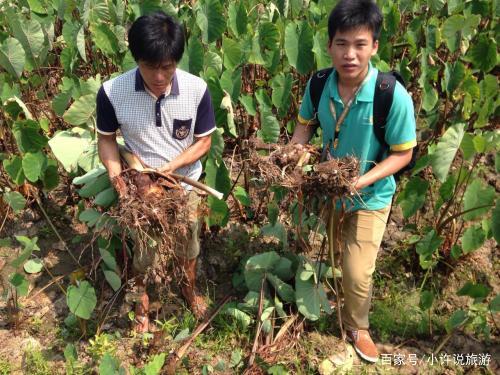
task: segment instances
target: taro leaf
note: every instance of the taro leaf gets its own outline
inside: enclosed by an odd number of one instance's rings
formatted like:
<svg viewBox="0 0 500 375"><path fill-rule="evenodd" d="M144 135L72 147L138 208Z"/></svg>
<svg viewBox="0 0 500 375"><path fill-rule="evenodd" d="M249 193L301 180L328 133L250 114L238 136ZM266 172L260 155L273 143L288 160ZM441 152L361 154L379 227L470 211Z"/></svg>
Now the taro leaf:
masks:
<svg viewBox="0 0 500 375"><path fill-rule="evenodd" d="M25 20L21 18L16 14L11 14L8 18L8 22L11 27L14 36L21 44L25 52L29 62L34 69L35 65L35 60L41 55L46 43L46 39L41 24L37 21L33 19L29 20Z"/></svg>
<svg viewBox="0 0 500 375"><path fill-rule="evenodd" d="M450 52L455 52L457 49L459 47L462 35L462 30L465 22L465 18L461 15L453 15L453 16L446 18L443 24L442 29L443 38Z"/></svg>
<svg viewBox="0 0 500 375"><path fill-rule="evenodd" d="M272 101L268 94L267 95L267 90L261 88L257 90L256 91L254 95L260 107L266 108L266 109L270 110L272 106Z"/></svg>
<svg viewBox="0 0 500 375"><path fill-rule="evenodd" d="M214 197L209 196L207 200L209 210L209 214L207 219L209 227L210 226L218 225L216 226L224 227L228 223L229 219L229 208L224 200L220 200Z"/></svg>
<svg viewBox="0 0 500 375"><path fill-rule="evenodd" d="M454 64L449 62L445 64L444 79L443 86L449 96L451 96L457 88L458 88L465 77L465 67L463 63L457 60Z"/></svg>
<svg viewBox="0 0 500 375"><path fill-rule="evenodd" d="M314 65L314 56L312 51L313 47L313 31L306 20L299 22L290 22L285 29L285 40L284 45L286 54L291 66L292 66L301 74L306 74L310 72Z"/></svg>
<svg viewBox="0 0 500 375"><path fill-rule="evenodd" d="M257 112L255 103L253 95L241 95L239 99L240 103L244 106L246 112L251 116L255 116Z"/></svg>
<svg viewBox="0 0 500 375"><path fill-rule="evenodd" d="M204 70L203 69L204 61L204 51L203 46L196 36L190 38L186 56L187 56L188 60L188 68L189 72L195 75L199 75L200 71Z"/></svg>
<svg viewBox="0 0 500 375"><path fill-rule="evenodd" d="M272 325L270 320L268 319L266 320L264 320L262 326L262 331L266 334L270 334L270 333L272 330Z"/></svg>
<svg viewBox="0 0 500 375"><path fill-rule="evenodd" d="M284 116L288 112L290 104L290 100L292 89L293 79L291 74L286 74L280 73L272 79L271 83L272 91L272 103L279 111L280 116Z"/></svg>
<svg viewBox="0 0 500 375"><path fill-rule="evenodd" d="M315 56L317 70L322 69L330 67L332 63L330 55L327 52L325 47L328 41L328 33L326 29L319 30L315 33L313 41L313 46L312 50Z"/></svg>
<svg viewBox="0 0 500 375"><path fill-rule="evenodd" d="M230 94L232 102L236 104L240 95L242 79L241 77L242 69L240 68L233 71L231 70L225 70L222 75L220 79L220 84L222 89L226 91Z"/></svg>
<svg viewBox="0 0 500 375"><path fill-rule="evenodd" d="M82 25L79 29L77 34L76 37L76 46L79 53L82 58L86 63L87 61L85 46L85 27Z"/></svg>
<svg viewBox="0 0 500 375"><path fill-rule="evenodd" d="M211 70L215 71L217 75L220 75L222 71L223 63L221 57L216 53L212 51L209 51L209 52L205 54L204 63L204 69L207 73Z"/></svg>
<svg viewBox="0 0 500 375"><path fill-rule="evenodd" d="M282 280L287 281L293 278L294 275L292 271L292 261L289 259L284 257L280 257L280 259L275 265L272 272Z"/></svg>
<svg viewBox="0 0 500 375"><path fill-rule="evenodd" d="M403 190L398 197L397 202L402 208L404 217L408 218L414 215L424 204L426 200L426 196L429 186L429 182L417 176L413 176L405 186Z"/></svg>
<svg viewBox="0 0 500 375"><path fill-rule="evenodd" d="M439 99L437 91L430 83L426 80L424 84L422 108L427 112L429 112L433 110L437 103Z"/></svg>
<svg viewBox="0 0 500 375"><path fill-rule="evenodd" d="M110 251L100 247L99 250L102 259L105 265L111 270L117 271L117 264L115 258L111 252Z"/></svg>
<svg viewBox="0 0 500 375"><path fill-rule="evenodd" d="M77 361L78 357L78 356L75 345L72 343L68 343L65 348L63 354L64 352L64 356L67 362L73 363Z"/></svg>
<svg viewBox="0 0 500 375"><path fill-rule="evenodd" d="M87 123L94 114L95 110L95 106L96 94L88 94L78 98L63 115L64 120L73 125L83 125Z"/></svg>
<svg viewBox="0 0 500 375"><path fill-rule="evenodd" d="M237 308L236 307L236 303L232 302L233 303L229 303L225 304L221 311L221 314L232 317L238 322L243 329L246 329L251 324L252 320L251 316L242 311Z"/></svg>
<svg viewBox="0 0 500 375"><path fill-rule="evenodd" d="M269 319L273 313L275 309L275 307L273 306L272 306L265 308L262 312L260 318L263 323L264 321Z"/></svg>
<svg viewBox="0 0 500 375"><path fill-rule="evenodd" d="M221 192L225 195L228 194L231 188L231 182L228 171L223 160L219 159L208 158L206 162L205 171L206 173L205 182L208 186L212 187Z"/></svg>
<svg viewBox="0 0 500 375"><path fill-rule="evenodd" d="M464 233L462 237L462 244L463 254L467 254L481 247L486 239L486 235L484 231L480 225L475 225L468 228Z"/></svg>
<svg viewBox="0 0 500 375"><path fill-rule="evenodd" d="M109 353L105 353L103 356L99 365L99 374L102 375L120 375L125 374L124 368L120 367L120 361L112 355Z"/></svg>
<svg viewBox="0 0 500 375"><path fill-rule="evenodd" d="M13 156L12 158L3 160L3 166L6 171L12 180L16 185L20 185L24 183L25 177L22 166L22 159L18 156Z"/></svg>
<svg viewBox="0 0 500 375"><path fill-rule="evenodd" d="M249 290L259 292L261 288L262 280L264 278L266 273L271 273L276 263L280 260L280 256L276 252L273 251L255 255L249 258L245 264L245 268L244 273L246 284Z"/></svg>
<svg viewBox="0 0 500 375"><path fill-rule="evenodd" d="M216 41L223 33L226 27L226 19L224 16L223 8L219 0L204 0L196 2L196 21L202 33L202 41L207 44Z"/></svg>
<svg viewBox="0 0 500 375"><path fill-rule="evenodd" d="M222 43L222 47L224 67L229 70L233 70L241 64L242 56L241 43L235 40L228 38L224 37Z"/></svg>
<svg viewBox="0 0 500 375"><path fill-rule="evenodd" d="M43 262L39 259L31 259L24 264L24 269L27 273L31 274L40 272L43 268Z"/></svg>
<svg viewBox="0 0 500 375"><path fill-rule="evenodd" d="M47 138L40 134L40 127L38 123L32 120L26 120L22 121L16 121L13 126L12 130L18 146L21 152L25 153L28 152L36 152L41 150L47 143Z"/></svg>
<svg viewBox="0 0 500 375"><path fill-rule="evenodd" d="M72 181L73 184L78 185L85 184L94 180L101 175L107 172L104 166L98 166L100 167L95 168L88 172L84 175L77 177Z"/></svg>
<svg viewBox="0 0 500 375"><path fill-rule="evenodd" d="M27 1L32 12L39 13L37 14L45 15L47 14L47 10L45 5L39 0L27 0Z"/></svg>
<svg viewBox="0 0 500 375"><path fill-rule="evenodd" d="M468 186L464 195L464 211L473 210L468 212L463 215L464 220L472 220L481 217L487 213L491 208L494 204L495 196L495 189L490 186L486 186L482 183L480 179L474 179L470 185Z"/></svg>
<svg viewBox="0 0 500 375"><path fill-rule="evenodd" d="M105 208L111 206L116 200L118 196L114 188L110 187L106 189L97 194L95 197L94 203L97 205Z"/></svg>
<svg viewBox="0 0 500 375"><path fill-rule="evenodd" d="M475 149L472 135L469 133L465 133L462 140L460 147L461 150L463 154L464 159L469 160L471 160L472 156L474 156L476 152Z"/></svg>
<svg viewBox="0 0 500 375"><path fill-rule="evenodd" d="M473 139L473 143L475 151L479 153L483 153L486 151L487 143L486 139L485 138L482 134L477 134Z"/></svg>
<svg viewBox="0 0 500 375"><path fill-rule="evenodd" d="M427 269L432 266L432 259L433 255L441 245L443 243L444 239L436 234L435 230L432 230L424 236L416 245L416 251L419 255L420 265L423 269Z"/></svg>
<svg viewBox="0 0 500 375"><path fill-rule="evenodd" d="M165 362L166 353L162 353L161 354L157 354L153 356L153 357L144 367L144 371L145 375L155 375L160 374L162 368Z"/></svg>
<svg viewBox="0 0 500 375"><path fill-rule="evenodd" d="M42 177L45 170L47 166L47 158L45 154L39 151L35 153L26 153L23 158L22 163L23 168L25 176L29 181L34 182L38 181L40 177Z"/></svg>
<svg viewBox="0 0 500 375"><path fill-rule="evenodd" d="M262 106L261 111L260 121L261 119L261 128L258 132L258 136L266 143L276 143L278 140L280 132L280 125L278 121L270 109Z"/></svg>
<svg viewBox="0 0 500 375"><path fill-rule="evenodd" d="M273 226L277 223L279 214L279 208L277 203L274 200L270 202L267 207L268 218L271 225Z"/></svg>
<svg viewBox="0 0 500 375"><path fill-rule="evenodd" d="M103 215L96 210L92 208L88 209L87 209L80 214L79 216L79 220L86 223L88 227L91 227L95 225L100 219Z"/></svg>
<svg viewBox="0 0 500 375"><path fill-rule="evenodd" d="M496 42L494 38L490 38L485 34L480 34L478 40L473 43L467 52L466 59L472 63L475 68L485 73L486 73L493 69L497 64L497 47Z"/></svg>
<svg viewBox="0 0 500 375"><path fill-rule="evenodd" d="M182 330L174 337L173 341L175 342L179 342L184 340L189 337L190 333L190 332L189 328L186 328Z"/></svg>
<svg viewBox="0 0 500 375"><path fill-rule="evenodd" d="M108 174L102 174L94 180L84 185L84 187L78 190L78 193L81 197L86 198L93 196L95 196L99 193L109 188L111 185Z"/></svg>
<svg viewBox="0 0 500 375"><path fill-rule="evenodd" d="M448 174L450 167L461 144L464 133L464 124L459 123L453 125L447 129L445 133L442 137L432 155L431 162L434 174L440 182L444 182Z"/></svg>
<svg viewBox="0 0 500 375"><path fill-rule="evenodd" d="M101 165L100 159L99 159L97 143L96 141L91 141L88 145L83 152L79 157L77 163L80 168L87 172Z"/></svg>
<svg viewBox="0 0 500 375"><path fill-rule="evenodd" d="M119 276L115 271L109 270L104 270L104 274L106 279L112 288L115 292L121 287L121 280Z"/></svg>
<svg viewBox="0 0 500 375"><path fill-rule="evenodd" d="M58 186L59 182L59 173L58 169L56 165L49 165L46 169L43 175L42 180L44 187L46 190L50 190L54 189Z"/></svg>
<svg viewBox="0 0 500 375"><path fill-rule="evenodd" d="M500 242L500 199L497 199L495 208L494 209L492 213L492 229L493 235L498 245Z"/></svg>
<svg viewBox="0 0 500 375"><path fill-rule="evenodd" d="M221 102L221 108L226 110L227 114L227 128L229 133L232 137L237 138L237 132L234 120L234 114L233 107L230 95L225 91L224 92L225 94Z"/></svg>
<svg viewBox="0 0 500 375"><path fill-rule="evenodd" d="M107 57L112 57L118 53L119 49L119 45L118 40L116 36L112 30L106 24L102 23L96 26L94 25L91 26L91 35L96 47L100 49Z"/></svg>
<svg viewBox="0 0 500 375"><path fill-rule="evenodd" d="M285 227L279 222L278 221L275 225L267 224L261 228L261 231L262 235L267 236L276 237L274 238L280 239L279 240L285 250L288 246L287 237L287 231Z"/></svg>
<svg viewBox="0 0 500 375"><path fill-rule="evenodd" d="M248 20L247 13L245 7L244 2L240 1L241 2L231 2L229 5L228 10L229 26L233 33L237 36L242 35L246 33L247 25L247 18Z"/></svg>
<svg viewBox="0 0 500 375"><path fill-rule="evenodd" d="M234 190L234 195L239 202L244 206L246 207L250 207L251 205L251 201L250 197L243 187L241 186L237 186Z"/></svg>
<svg viewBox="0 0 500 375"><path fill-rule="evenodd" d="M211 146L209 156L209 158L213 158L211 159L216 160L221 159L224 148L224 140L222 135L223 131L222 129L218 128L211 134Z"/></svg>
<svg viewBox="0 0 500 375"><path fill-rule="evenodd" d="M25 206L26 202L25 198L18 192L8 192L3 194L3 199L13 210L16 213L20 212Z"/></svg>
<svg viewBox="0 0 500 375"><path fill-rule="evenodd" d="M88 320L96 305L97 301L96 295L94 289L88 281L82 281L75 285L70 285L67 290L67 304L71 312L80 318Z"/></svg>
<svg viewBox="0 0 500 375"><path fill-rule="evenodd" d="M446 332L450 333L455 329L457 328L466 322L468 318L468 316L466 312L462 310L456 310L447 321L445 324Z"/></svg>
<svg viewBox="0 0 500 375"><path fill-rule="evenodd" d="M295 280L296 298L296 302L300 313L308 319L313 321L318 320L320 316L321 308L329 315L331 312L331 308L323 286L321 283L317 284L314 283L313 278L306 281L302 280L297 276Z"/></svg>
<svg viewBox="0 0 500 375"><path fill-rule="evenodd" d="M24 296L28 294L29 288L29 283L25 276L19 273L14 273L9 279L9 281L16 289L18 296Z"/></svg>
<svg viewBox="0 0 500 375"><path fill-rule="evenodd" d="M292 287L288 284L284 282L276 276L272 274L268 273L269 274L266 274L267 279L272 285L280 297L286 302L287 302L291 303L295 301L295 293Z"/></svg>
<svg viewBox="0 0 500 375"><path fill-rule="evenodd" d="M17 39L8 37L0 46L0 65L11 75L15 77L20 78L24 68L25 62L25 53L20 42Z"/></svg>
<svg viewBox="0 0 500 375"><path fill-rule="evenodd" d="M491 291L491 289L486 286L482 284L475 284L468 280L466 283L457 293L458 296L468 296L475 299L475 303L480 302L486 298Z"/></svg>
<svg viewBox="0 0 500 375"><path fill-rule="evenodd" d="M490 302L489 307L490 311L494 313L500 312L500 294L497 294L495 298Z"/></svg>
<svg viewBox="0 0 500 375"><path fill-rule="evenodd" d="M420 309L424 311L429 309L431 307L434 300L434 294L430 291L429 291L426 290L421 292L419 305Z"/></svg>

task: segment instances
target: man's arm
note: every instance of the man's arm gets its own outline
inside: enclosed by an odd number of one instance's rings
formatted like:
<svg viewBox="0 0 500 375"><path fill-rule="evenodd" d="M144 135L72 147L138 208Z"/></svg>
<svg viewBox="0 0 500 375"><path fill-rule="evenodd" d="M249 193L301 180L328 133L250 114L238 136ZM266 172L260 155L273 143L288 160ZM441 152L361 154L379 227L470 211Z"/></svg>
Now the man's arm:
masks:
<svg viewBox="0 0 500 375"><path fill-rule="evenodd" d="M394 174L404 167L411 161L412 155L412 148L407 150L398 152L391 152L388 157L381 162L376 165L363 175L359 177L355 183L354 188L358 190L370 185L381 179Z"/></svg>
<svg viewBox="0 0 500 375"><path fill-rule="evenodd" d="M166 173L173 172L180 168L187 166L195 162L205 155L210 149L211 145L211 134L201 137L195 138L195 142L175 158L158 169L161 172Z"/></svg>
<svg viewBox="0 0 500 375"><path fill-rule="evenodd" d="M312 137L314 133L314 127L310 125L304 125L297 121L296 124L292 138L290 142L290 143L295 144L299 144L304 145L308 143Z"/></svg>
<svg viewBox="0 0 500 375"><path fill-rule="evenodd" d="M98 133L98 151L101 161L106 168L111 179L112 178L118 176L121 172L121 168L120 157L118 147L116 140L116 134L110 134L110 135Z"/></svg>

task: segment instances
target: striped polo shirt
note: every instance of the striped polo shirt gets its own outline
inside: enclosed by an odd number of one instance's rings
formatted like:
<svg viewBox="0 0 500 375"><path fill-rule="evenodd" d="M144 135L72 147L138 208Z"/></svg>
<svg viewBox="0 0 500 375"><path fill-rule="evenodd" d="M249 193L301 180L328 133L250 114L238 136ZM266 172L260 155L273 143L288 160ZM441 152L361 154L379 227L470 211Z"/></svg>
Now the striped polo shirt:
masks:
<svg viewBox="0 0 500 375"><path fill-rule="evenodd" d="M209 91L205 82L200 78L180 69L176 69L171 85L170 91L157 97L147 90L138 67L103 83L97 95L97 131L102 134L114 134L119 128L123 136L127 149L135 154L149 167L158 168L172 160L192 145L196 137L201 137L211 134L216 128L213 108ZM175 172L197 180L201 176L202 169L200 160Z"/></svg>

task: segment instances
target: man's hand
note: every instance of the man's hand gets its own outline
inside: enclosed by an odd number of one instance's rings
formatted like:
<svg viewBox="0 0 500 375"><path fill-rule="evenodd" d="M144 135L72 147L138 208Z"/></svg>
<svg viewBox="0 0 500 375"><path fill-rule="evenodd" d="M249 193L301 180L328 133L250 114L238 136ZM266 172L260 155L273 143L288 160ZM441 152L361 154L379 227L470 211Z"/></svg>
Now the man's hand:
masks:
<svg viewBox="0 0 500 375"><path fill-rule="evenodd" d="M121 199L125 198L128 194L128 189L126 184L121 175L118 175L111 178L110 177L111 183L112 185L118 194L119 198L120 199Z"/></svg>
<svg viewBox="0 0 500 375"><path fill-rule="evenodd" d="M168 162L161 167L157 169L159 173L168 174L174 172L174 168L173 170L171 163Z"/></svg>

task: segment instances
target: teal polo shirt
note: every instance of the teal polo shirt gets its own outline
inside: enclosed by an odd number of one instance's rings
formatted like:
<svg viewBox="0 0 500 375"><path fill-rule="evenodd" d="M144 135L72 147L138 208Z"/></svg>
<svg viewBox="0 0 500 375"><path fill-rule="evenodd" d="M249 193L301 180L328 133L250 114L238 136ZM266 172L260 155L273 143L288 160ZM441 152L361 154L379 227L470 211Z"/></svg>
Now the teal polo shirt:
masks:
<svg viewBox="0 0 500 375"><path fill-rule="evenodd" d="M333 157L355 156L360 161L360 175L364 174L373 166L382 146L376 138L373 127L373 101L378 70L370 64L367 78L355 99L346 118L340 128L337 149L329 148ZM393 101L387 120L385 135L385 140L392 151L404 151L416 147L416 128L412 98L400 83L396 82ZM388 176L361 190L360 196L353 199L345 199L346 208L351 211L362 209L369 210L379 210L390 204L396 189L396 185L393 176ZM330 99L334 103L338 118L342 112L344 107L338 91L337 80L337 74L334 70L327 80L318 105L318 117L323 137L323 146L333 139L335 128L335 122L330 110ZM314 112L309 89L310 83L309 79L299 112L298 121L304 125L313 125L318 122L314 117Z"/></svg>

